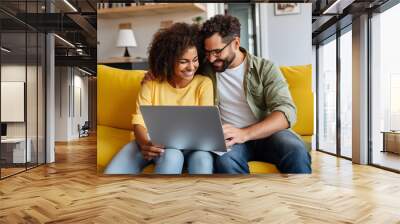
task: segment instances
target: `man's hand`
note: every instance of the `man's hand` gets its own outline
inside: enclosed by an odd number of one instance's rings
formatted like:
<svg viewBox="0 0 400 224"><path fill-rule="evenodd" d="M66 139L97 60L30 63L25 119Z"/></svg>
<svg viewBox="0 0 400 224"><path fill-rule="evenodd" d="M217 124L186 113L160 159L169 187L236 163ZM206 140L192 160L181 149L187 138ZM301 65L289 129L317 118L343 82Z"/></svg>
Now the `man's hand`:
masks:
<svg viewBox="0 0 400 224"><path fill-rule="evenodd" d="M141 84L142 86L145 82L155 80L156 78L152 72L151 71L147 71L144 75L144 77L141 82Z"/></svg>
<svg viewBox="0 0 400 224"><path fill-rule="evenodd" d="M235 144L242 143L246 142L248 138L247 130L245 129L240 129L233 126L229 124L224 124L223 127L223 131L225 139L225 143L227 147L228 148Z"/></svg>
<svg viewBox="0 0 400 224"><path fill-rule="evenodd" d="M160 145L154 145L151 143L150 143L146 145L141 145L140 147L142 154L144 158L144 159L149 160L153 159L161 155L164 151L164 146Z"/></svg>

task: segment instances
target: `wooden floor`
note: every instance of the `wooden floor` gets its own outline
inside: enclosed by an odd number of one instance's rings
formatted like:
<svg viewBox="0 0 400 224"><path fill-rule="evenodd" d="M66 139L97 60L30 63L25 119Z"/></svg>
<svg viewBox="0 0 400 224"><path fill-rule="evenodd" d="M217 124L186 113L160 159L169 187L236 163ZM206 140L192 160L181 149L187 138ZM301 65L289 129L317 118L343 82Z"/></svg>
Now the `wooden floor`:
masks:
<svg viewBox="0 0 400 224"><path fill-rule="evenodd" d="M0 181L0 223L173 223L333 223L400 223L400 175L368 166L352 165L350 161L336 158L322 153L313 152L313 175L287 175L187 177L131 176L102 176L96 174L96 139L92 137L79 141L57 145L55 164L42 166Z"/></svg>
<svg viewBox="0 0 400 224"><path fill-rule="evenodd" d="M2 178L5 177L21 172L25 171L26 169L25 167L21 168L17 167L19 168L3 168L5 167L1 168L1 176Z"/></svg>
<svg viewBox="0 0 400 224"><path fill-rule="evenodd" d="M1 178L4 178L18 173L28 170L26 169L31 169L37 167L37 164L29 163L27 163L27 167L25 167L25 164L18 164L18 166L16 167L2 167L1 170Z"/></svg>

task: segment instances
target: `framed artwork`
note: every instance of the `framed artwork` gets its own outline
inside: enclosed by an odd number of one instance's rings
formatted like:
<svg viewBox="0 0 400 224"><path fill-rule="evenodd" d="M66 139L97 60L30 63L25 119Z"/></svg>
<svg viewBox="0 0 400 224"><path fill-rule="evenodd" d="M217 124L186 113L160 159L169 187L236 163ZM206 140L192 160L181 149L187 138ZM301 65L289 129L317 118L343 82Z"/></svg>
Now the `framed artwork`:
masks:
<svg viewBox="0 0 400 224"><path fill-rule="evenodd" d="M298 3L275 3L275 15L279 16L280 15L284 15L299 14L300 12L300 4Z"/></svg>

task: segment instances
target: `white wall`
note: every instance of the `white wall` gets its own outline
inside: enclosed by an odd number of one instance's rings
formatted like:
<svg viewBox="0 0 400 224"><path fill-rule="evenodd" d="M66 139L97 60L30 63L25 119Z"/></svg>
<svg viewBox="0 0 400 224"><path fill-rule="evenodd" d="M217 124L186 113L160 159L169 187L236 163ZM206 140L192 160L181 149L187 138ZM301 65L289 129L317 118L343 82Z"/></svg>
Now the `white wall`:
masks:
<svg viewBox="0 0 400 224"><path fill-rule="evenodd" d="M271 60L279 65L293 65L312 64L312 12L311 3L300 3L301 10L300 14L276 16L274 12L274 3L260 3L260 24L261 46L261 56L270 60Z"/></svg>
<svg viewBox="0 0 400 224"><path fill-rule="evenodd" d="M13 64L9 64L7 65L2 65L1 68L1 81L19 81L27 83L26 82L25 76L26 74L26 69L30 70L33 68L28 66L27 69L25 65ZM9 122L11 123L7 123L7 137L25 137L25 134L26 122ZM1 108L1 110L5 110L8 108Z"/></svg>
<svg viewBox="0 0 400 224"><path fill-rule="evenodd" d="M79 138L78 137L78 124L83 125L88 119L88 78L75 68L67 67L56 67L55 98L55 120L56 126L55 141L67 141ZM75 91L80 89L82 110L82 117L76 105L79 104L77 97L77 91Z"/></svg>
<svg viewBox="0 0 400 224"><path fill-rule="evenodd" d="M30 140L31 156L36 163L37 153L38 155L39 163L44 163L44 149L45 141L44 136L45 132L44 128L45 122L44 111L44 75L42 72L42 68L36 66L16 64L3 64L1 67L1 81L24 82L26 86L26 108L24 104L20 109L22 113L26 112L26 120L22 122L7 122L7 137L12 138L24 138L26 136ZM2 107L1 110L12 110L12 108ZM2 98L7 96L2 95ZM12 113L15 111L8 111Z"/></svg>
<svg viewBox="0 0 400 224"><path fill-rule="evenodd" d="M28 66L16 64L5 64L1 66L1 81L22 82L26 83L26 74L28 79L28 83L30 88L27 88L27 109L27 122L8 122L7 131L8 137L25 137L25 129L26 123L28 126L28 138L32 133L36 133L36 127L37 117L36 110L37 106L36 89L36 66ZM9 108L1 108L1 110L6 110ZM34 88L30 87L34 86ZM24 110L24 108L21 109Z"/></svg>
<svg viewBox="0 0 400 224"><path fill-rule="evenodd" d="M83 124L83 122L88 120L88 106L89 102L88 95L88 78L87 76L83 76L82 77L83 73L80 73L80 75L75 75L75 86L80 87L82 91L82 116L80 116L81 121Z"/></svg>
<svg viewBox="0 0 400 224"><path fill-rule="evenodd" d="M76 74L77 70L75 70L74 81L75 92L72 94L76 94L72 97L74 97L75 105L74 107L75 113L71 114L73 115L73 119L71 121L72 123L71 128L72 126L71 134L73 138L75 138L79 137L79 133L77 128L78 124L81 126L83 125L85 121L88 121L88 77L86 76L80 76L84 73L80 73ZM80 99L78 99L77 90L80 90ZM81 114L78 107L81 107ZM81 101L80 103L77 101Z"/></svg>
<svg viewBox="0 0 400 224"><path fill-rule="evenodd" d="M207 19L207 13L196 13L190 12L181 12L166 14L161 14L157 16L152 16L130 17L119 19L104 19L98 18L97 23L97 37L98 41L97 60L103 60L112 57L121 57L124 52L124 48L120 48L116 47L116 42L118 35L118 27L120 23L126 23L128 22L132 24L132 29L134 32L136 40L138 46L129 48L130 55L133 57L138 57L147 58L147 48L152 39L153 35L160 27L160 21L172 20L174 22L181 22L192 23L192 19L198 16L202 16L203 20Z"/></svg>
<svg viewBox="0 0 400 224"><path fill-rule="evenodd" d="M68 67L56 67L55 70L55 127L56 125L55 132L55 141L67 141L68 137L68 127L67 123L68 115L68 99L69 101L68 92L69 79L68 72Z"/></svg>

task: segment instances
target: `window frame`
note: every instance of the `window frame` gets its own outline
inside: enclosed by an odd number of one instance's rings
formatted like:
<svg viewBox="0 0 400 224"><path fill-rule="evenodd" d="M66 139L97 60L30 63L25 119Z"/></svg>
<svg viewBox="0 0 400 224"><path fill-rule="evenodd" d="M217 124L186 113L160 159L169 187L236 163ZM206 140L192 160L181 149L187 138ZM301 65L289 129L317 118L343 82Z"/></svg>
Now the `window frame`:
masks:
<svg viewBox="0 0 400 224"><path fill-rule="evenodd" d="M340 92L341 90L340 86L341 82L341 66L340 59L341 61L340 48L341 36L348 32L352 32L352 22L346 26L330 36L316 44L316 151L322 152L328 154L351 161L352 158L342 155L341 151L341 107L340 109L341 101L341 96ZM320 106L319 91L320 91L319 80L320 67L319 58L320 58L319 51L320 46L328 43L332 41L336 41L336 102L336 153L328 152L328 151L320 148L319 135L319 125L320 109L319 111Z"/></svg>

